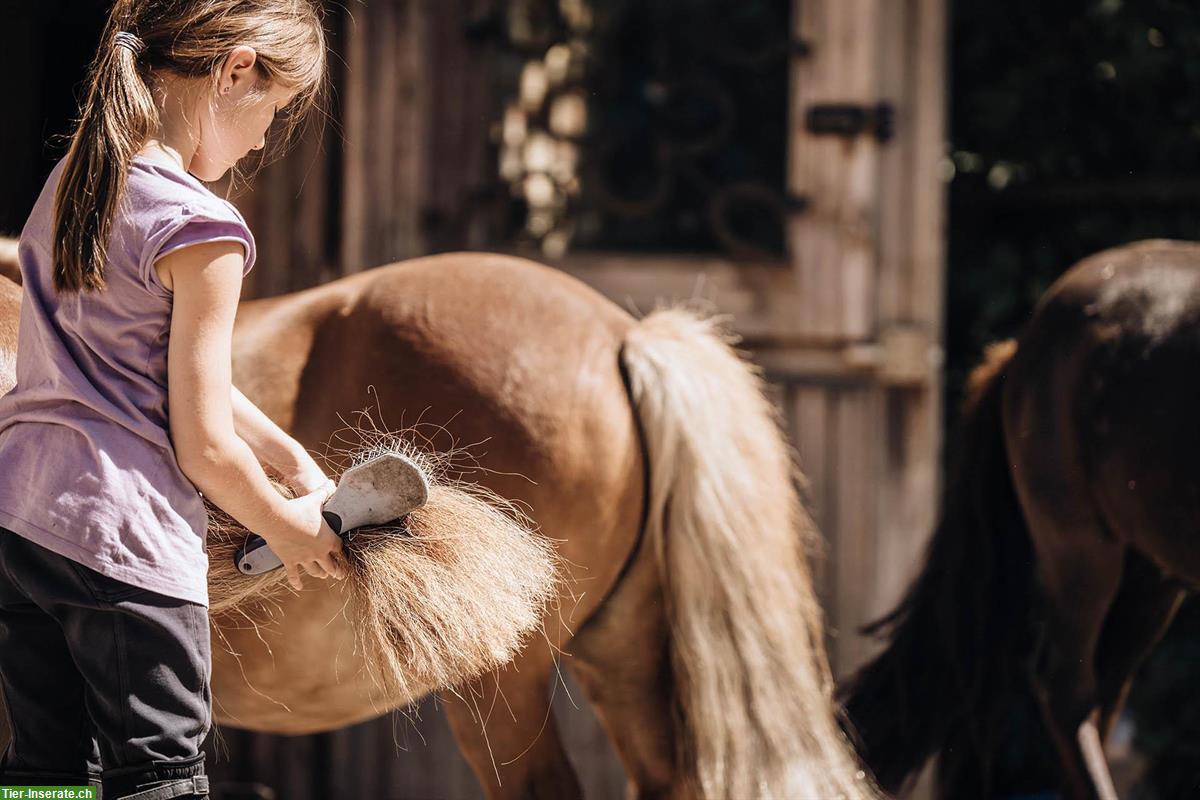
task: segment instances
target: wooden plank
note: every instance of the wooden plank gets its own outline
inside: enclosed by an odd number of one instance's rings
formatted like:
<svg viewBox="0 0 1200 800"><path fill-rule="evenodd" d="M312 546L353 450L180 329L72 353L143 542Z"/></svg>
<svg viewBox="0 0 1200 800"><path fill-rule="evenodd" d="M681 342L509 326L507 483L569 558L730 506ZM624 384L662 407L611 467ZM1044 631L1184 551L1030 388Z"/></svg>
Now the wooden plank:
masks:
<svg viewBox="0 0 1200 800"><path fill-rule="evenodd" d="M833 432L836 438L836 448L831 455L831 477L837 482L834 488L837 526L833 567L836 585L833 608L829 616L834 629L835 647L832 655L833 667L837 675L845 675L864 662L874 649L873 644L857 633L858 627L868 621L877 573L874 555L878 522L876 484L879 474L877 458L881 429L879 414L879 389L852 389L839 392L834 410Z"/></svg>
<svg viewBox="0 0 1200 800"><path fill-rule="evenodd" d="M944 0L908 0L883 5L883 27L896 33L884 39L883 93L896 102L897 138L883 150L881 166L880 253L880 318L885 322L922 323L939 339L943 303L945 187L940 171L945 149L945 17Z"/></svg>
<svg viewBox="0 0 1200 800"><path fill-rule="evenodd" d="M247 773L248 777L273 788L277 787L278 781L278 773L275 756L276 752L276 741L274 736L260 734L249 737L246 757Z"/></svg>
<svg viewBox="0 0 1200 800"><path fill-rule="evenodd" d="M882 321L909 320L913 305L911 296L913 191L913 152L915 148L912 67L914 57L912 28L916 23L911 0L883 3L881 9L881 28L889 33L880 39L880 94L893 104L895 111L895 137L880 153L878 314Z"/></svg>
<svg viewBox="0 0 1200 800"><path fill-rule="evenodd" d="M332 210L328 201L332 159L339 157L336 133L327 121L323 110L316 110L282 155L274 154L274 159L254 176L248 191L233 198L255 234L258 253L257 264L243 282L243 299L269 296L310 287L334 277L335 273L328 261L330 237L334 232L329 216Z"/></svg>
<svg viewBox="0 0 1200 800"><path fill-rule="evenodd" d="M452 0L453 11L429 15L431 58L436 58L436 69L426 70L428 93L437 101L428 103L427 130L437 134L429 136L428 155L423 164L428 173L425 208L421 211L422 235L427 251L436 252L459 248L486 249L493 243L484 238L484 230L476 222L484 211L480 204L482 192L495 181L492 175L495 168L489 151L493 106L494 82L482 78L494 70L491 47L470 40L465 33L465 22L486 13L486 0Z"/></svg>
<svg viewBox="0 0 1200 800"><path fill-rule="evenodd" d="M875 381L875 374L878 367L877 354L874 348L847 346L822 346L818 345L757 349L754 357L771 380L780 381L816 383L831 388L867 385Z"/></svg>
<svg viewBox="0 0 1200 800"><path fill-rule="evenodd" d="M652 310L663 301L695 301L720 313L732 315L734 328L751 344L762 342L790 343L840 341L836 338L817 336L798 311L804 300L797 290L791 273L777 264L737 262L719 257L660 255L629 253L581 253L550 261L552 265L585 282L631 312L640 315Z"/></svg>
<svg viewBox="0 0 1200 800"><path fill-rule="evenodd" d="M359 726L360 737L353 767L361 773L362 797L383 797L389 790L386 771L382 770L379 762L385 740L390 745L390 728L385 728L380 719L374 719Z"/></svg>
<svg viewBox="0 0 1200 800"><path fill-rule="evenodd" d="M936 524L939 475L938 444L940 440L940 392L933 388L922 391L885 390L887 436L883 440L882 454L885 461L878 488L879 502L885 512L880 519L875 556L877 578L867 612L873 619L889 610L899 601L922 561L924 546Z"/></svg>
<svg viewBox="0 0 1200 800"><path fill-rule="evenodd" d="M363 5L344 8L347 19L344 27L345 45L345 84L338 89L342 98L342 199L340 265L343 275L367 268L365 219L367 206L367 177L369 171L364 144L372 134L368 108L369 44L366 28L370 23L371 7ZM386 131L375 130L376 135L385 135Z"/></svg>
<svg viewBox="0 0 1200 800"><path fill-rule="evenodd" d="M258 798L279 797L263 769L254 765L255 741L267 737L238 729L217 727L205 742L206 771L213 786L213 797L231 800L258 800Z"/></svg>
<svg viewBox="0 0 1200 800"><path fill-rule="evenodd" d="M879 143L869 134L850 139L809 134L804 121L808 107L819 102L846 102L873 104L880 100L877 57L881 0L795 0L793 4L793 34L812 45L812 54L794 61L791 97L788 189L809 199L807 211L796 215L788 227L789 249L801 295L801 322L814 334L825 337L868 338L874 333L875 321L876 219Z"/></svg>
<svg viewBox="0 0 1200 800"><path fill-rule="evenodd" d="M329 164L330 153L328 138L331 134L324 119L318 118L312 121L295 147L295 155L289 159L290 190L293 234L291 251L292 257L286 268L288 292L320 284L333 277L334 273L326 260L328 238L330 234L328 194Z"/></svg>
<svg viewBox="0 0 1200 800"><path fill-rule="evenodd" d="M919 23L916 34L916 95L920 98L914 116L915 135L922 144L914 158L918 180L914 211L914 245L913 318L921 308L935 342L944 340L944 309L946 269L947 190L941 172L941 161L946 155L946 116L947 0L916 0ZM914 410L913 417L919 416L924 430L917 430L914 435L924 437L925 444L920 469L930 475L922 488L929 504L924 514L925 525L931 528L937 513L936 501L939 495L941 424L943 412L942 376L939 368L932 377L930 394L924 399L925 407ZM923 539L913 543L914 553L923 546Z"/></svg>
<svg viewBox="0 0 1200 800"><path fill-rule="evenodd" d="M365 268L395 260L396 244L400 232L407 231L409 222L402 207L399 167L403 161L402 150L407 144L405 140L406 110L398 95L411 77L401 72L410 70L408 50L412 43L411 34L401 32L402 26L407 29L413 0L386 0L368 5L369 73L363 79L368 85L370 128L362 132L366 139L358 144L368 154L364 214L366 237L363 255Z"/></svg>
<svg viewBox="0 0 1200 800"><path fill-rule="evenodd" d="M433 0L406 0L409 10L400 71L403 78L398 99L398 109L403 115L398 121L396 139L399 149L396 165L397 209L393 253L386 260L414 257L428 252L423 230L423 218L434 181L431 153L431 127L437 107L431 92L431 74L441 70L440 54L430 52L430 37L438 7Z"/></svg>
<svg viewBox="0 0 1200 800"><path fill-rule="evenodd" d="M946 210L946 187L941 175L941 162L945 155L946 125L946 53L947 47L946 0L908 0L916 6L914 77L914 106L912 126L916 146L914 151L913 244L913 277L909 318L927 320L938 342L942 337L945 274Z"/></svg>
<svg viewBox="0 0 1200 800"><path fill-rule="evenodd" d="M442 722L441 716L433 707L432 699L425 701L414 708L388 715L372 723L379 728L380 739L379 762L387 782L387 798L402 798L447 796L444 785L446 774L443 756L452 751L440 746L430 724Z"/></svg>
<svg viewBox="0 0 1200 800"><path fill-rule="evenodd" d="M384 784L384 798L391 800L415 800L419 798L455 797L465 800L482 800L482 792L469 767L459 752L452 733L438 704L433 698L427 698L406 713L398 712L368 723L376 729L378 736L378 749L374 756L380 777Z"/></svg>
<svg viewBox="0 0 1200 800"><path fill-rule="evenodd" d="M275 784L279 796L297 800L317 800L313 791L315 777L312 772L314 749L314 736L298 736L296 737L279 737Z"/></svg>
<svg viewBox="0 0 1200 800"><path fill-rule="evenodd" d="M291 208L288 170L283 168L292 164L276 163L265 168L258 175L254 197L255 205L260 212L262 223L255 234L257 251L261 253L264 265L274 265L273 269L265 269L256 277L268 294L277 294L288 290L288 279L292 258L292 236L294 232L294 224L290 218ZM257 264L250 274L259 270Z"/></svg>
<svg viewBox="0 0 1200 800"><path fill-rule="evenodd" d="M329 760L332 766L331 785L337 787L339 794L348 797L363 797L362 781L364 776L360 764L361 757L359 748L361 724L331 732L329 744Z"/></svg>
<svg viewBox="0 0 1200 800"><path fill-rule="evenodd" d="M892 90L901 98L897 146L884 157L893 161L889 175L900 186L883 186L883 253L881 285L889 287L881 295L882 318L915 323L927 330L935 343L941 339L944 274L944 184L938 172L944 148L944 105L945 15L944 0L906 0L888 10L888 25L898 33L890 46ZM893 390L886 395L886 460L879 487L880 503L887 511L881 517L876 555L878 577L871 615L881 614L898 601L916 569L937 515L941 406L941 366L934 363L919 390Z"/></svg>

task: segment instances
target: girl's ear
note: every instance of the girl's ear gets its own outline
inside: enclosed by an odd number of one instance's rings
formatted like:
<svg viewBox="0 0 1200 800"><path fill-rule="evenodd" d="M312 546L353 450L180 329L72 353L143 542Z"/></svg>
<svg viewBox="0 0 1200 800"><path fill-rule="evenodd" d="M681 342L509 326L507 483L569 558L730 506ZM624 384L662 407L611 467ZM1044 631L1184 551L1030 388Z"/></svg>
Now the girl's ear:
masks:
<svg viewBox="0 0 1200 800"><path fill-rule="evenodd" d="M257 81L257 53L252 47L240 45L232 50L226 58L220 73L218 83L218 94L236 100L241 99Z"/></svg>

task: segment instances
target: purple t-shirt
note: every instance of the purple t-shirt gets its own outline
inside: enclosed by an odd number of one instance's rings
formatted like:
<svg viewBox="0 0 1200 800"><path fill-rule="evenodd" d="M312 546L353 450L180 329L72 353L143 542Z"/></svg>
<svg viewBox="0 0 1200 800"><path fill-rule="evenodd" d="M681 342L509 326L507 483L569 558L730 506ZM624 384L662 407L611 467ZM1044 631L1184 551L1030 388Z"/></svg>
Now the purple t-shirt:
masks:
<svg viewBox="0 0 1200 800"><path fill-rule="evenodd" d="M23 287L19 327L15 387L0 400L0 525L49 549L123 582L208 606L207 512L198 490L180 470L169 435L167 357L173 294L159 279L154 261L179 247L220 240L242 242L246 255L244 275L255 262L255 241L239 211L188 173L138 156L131 165L125 195L113 222L103 292L56 294L52 279L52 206L63 161L51 173L22 232L18 251Z"/></svg>

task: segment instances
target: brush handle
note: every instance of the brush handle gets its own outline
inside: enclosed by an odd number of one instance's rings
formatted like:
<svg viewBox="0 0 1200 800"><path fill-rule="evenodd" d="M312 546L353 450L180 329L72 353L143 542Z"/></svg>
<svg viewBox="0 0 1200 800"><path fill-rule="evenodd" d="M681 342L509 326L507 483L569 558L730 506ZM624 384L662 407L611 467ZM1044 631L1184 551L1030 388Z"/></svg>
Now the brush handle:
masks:
<svg viewBox="0 0 1200 800"><path fill-rule="evenodd" d="M241 573L248 575L256 575L265 573L281 567L282 563L278 557L271 549L264 538L256 534L250 534L244 543L236 552L234 556L235 565ZM342 520L337 514L331 511L323 511L322 514L326 522L336 534L341 535Z"/></svg>

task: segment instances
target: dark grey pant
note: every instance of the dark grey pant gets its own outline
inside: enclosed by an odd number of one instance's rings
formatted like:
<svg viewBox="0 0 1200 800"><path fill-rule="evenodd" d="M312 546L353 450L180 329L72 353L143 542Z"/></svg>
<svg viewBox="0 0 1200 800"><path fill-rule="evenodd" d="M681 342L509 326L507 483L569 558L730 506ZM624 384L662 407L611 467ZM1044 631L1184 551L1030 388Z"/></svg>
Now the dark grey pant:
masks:
<svg viewBox="0 0 1200 800"><path fill-rule="evenodd" d="M105 800L164 800L208 796L202 745L211 727L211 652L207 609L199 604L173 598L115 580L0 527L0 687L7 702L12 739L0 760L0 785L98 785Z"/></svg>

